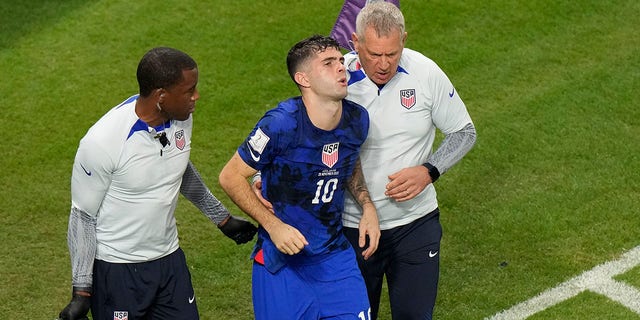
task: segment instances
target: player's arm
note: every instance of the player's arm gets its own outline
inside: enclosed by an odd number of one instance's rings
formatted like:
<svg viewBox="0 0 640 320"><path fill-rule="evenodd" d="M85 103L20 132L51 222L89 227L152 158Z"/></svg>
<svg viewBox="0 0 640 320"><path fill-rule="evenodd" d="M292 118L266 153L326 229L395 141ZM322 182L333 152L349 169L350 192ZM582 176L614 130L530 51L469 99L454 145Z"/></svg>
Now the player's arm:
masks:
<svg viewBox="0 0 640 320"><path fill-rule="evenodd" d="M238 217L232 216L224 205L212 194L210 190L205 184L199 173L190 160L183 176L180 191L183 196L191 202L213 222L216 224L225 235L233 240L238 244L242 244L252 240L257 230L253 224L246 220Z"/></svg>
<svg viewBox="0 0 640 320"><path fill-rule="evenodd" d="M96 246L96 218L77 208L72 207L69 218L68 233L67 240L70 254L72 269L72 298L69 304L60 312L59 317L64 320L83 319L89 311L90 305L90 298L92 291L92 273L95 256Z"/></svg>
<svg viewBox="0 0 640 320"><path fill-rule="evenodd" d="M445 137L436 150L427 161L424 166L428 168L432 182L435 182L439 176L447 171L462 159L472 148L475 144L476 140L476 130L473 123L469 123L461 129L457 131L449 133L445 133Z"/></svg>
<svg viewBox="0 0 640 320"><path fill-rule="evenodd" d="M363 214L359 224L359 247L364 248L368 244L368 248L361 253L366 261L377 249L380 236L379 222L376 209L370 197L362 170L360 158L358 158L351 177L348 182L348 188L356 202L363 208Z"/></svg>
<svg viewBox="0 0 640 320"><path fill-rule="evenodd" d="M67 233L67 242L70 254L72 277L72 298L70 303L63 309L59 315L61 319L84 319L90 307L90 297L92 293L93 271L97 245L96 229L97 223L97 214L111 182L112 162L107 151L106 153L100 143L85 137L80 143L73 165L71 181L71 197L72 202Z"/></svg>
<svg viewBox="0 0 640 320"><path fill-rule="evenodd" d="M261 173L259 170L258 172L252 176L251 183L252 189L260 201L272 212L273 212L273 207L271 203L262 196L262 191L261 193L262 184Z"/></svg>
<svg viewBox="0 0 640 320"><path fill-rule="evenodd" d="M248 179L254 175L257 171L244 162L237 151L224 167L219 176L219 181L221 186L235 204L242 210L258 222L269 234L271 239L280 252L291 255L300 252L308 243L305 238L298 230L283 222L267 208L262 204L251 188Z"/></svg>
<svg viewBox="0 0 640 320"><path fill-rule="evenodd" d="M429 73L431 87L434 97L433 106L431 110L431 118L434 125L446 136L436 150L427 160L423 166L429 170L428 175L432 183L436 181L440 175L445 173L464 157L472 148L476 141L476 130L466 107L459 94L455 89L453 85L444 72L440 68L436 66L433 71Z"/></svg>
<svg viewBox="0 0 640 320"><path fill-rule="evenodd" d="M462 157L468 153L474 145L476 140L476 132L473 123L469 123L461 129L450 133L445 133L445 137L437 149L435 153L430 156L426 163L419 165L403 169L389 176L390 181L387 185L385 194L399 202L410 200L420 193L430 184L434 182L445 172L462 159Z"/></svg>

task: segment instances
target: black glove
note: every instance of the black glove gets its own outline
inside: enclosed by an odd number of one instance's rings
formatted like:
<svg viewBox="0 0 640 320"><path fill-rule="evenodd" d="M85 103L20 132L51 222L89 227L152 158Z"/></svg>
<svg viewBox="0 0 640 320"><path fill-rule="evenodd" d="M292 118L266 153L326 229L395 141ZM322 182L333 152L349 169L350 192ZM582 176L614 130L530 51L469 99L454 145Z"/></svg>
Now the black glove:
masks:
<svg viewBox="0 0 640 320"><path fill-rule="evenodd" d="M90 301L91 299L89 295L82 295L77 292L82 291L90 294L91 290L90 288L75 288L74 286L71 302L59 313L59 319L64 320L81 320L88 319L87 314L90 308Z"/></svg>
<svg viewBox="0 0 640 320"><path fill-rule="evenodd" d="M248 221L244 219L238 217L230 216L228 220L222 225L218 227L223 233L226 236L232 239L238 244L242 244L252 240L257 231L257 227Z"/></svg>

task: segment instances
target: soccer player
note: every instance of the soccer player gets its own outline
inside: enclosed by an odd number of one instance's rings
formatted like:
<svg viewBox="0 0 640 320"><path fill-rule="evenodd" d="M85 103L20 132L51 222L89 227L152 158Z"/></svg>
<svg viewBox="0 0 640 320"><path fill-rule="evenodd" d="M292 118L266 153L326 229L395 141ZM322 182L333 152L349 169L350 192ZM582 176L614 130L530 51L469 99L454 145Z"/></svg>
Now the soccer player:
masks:
<svg viewBox="0 0 640 320"><path fill-rule="evenodd" d="M386 275L393 319L431 319L436 297L439 274L440 243L442 232L434 182L462 158L476 142L476 130L463 102L449 79L436 63L419 53L404 47L407 36L402 12L390 2L369 2L359 13L356 20L356 32L352 35L355 51L345 55L349 85L347 98L368 109L372 128L361 150L362 169L379 217L381 232L379 247L376 253L366 260L358 254L358 261L368 287L373 319L377 316L383 279ZM347 196L344 217L345 234L353 244L359 242L358 225L362 211L356 202ZM435 152L431 152L437 128L445 137Z"/></svg>
<svg viewBox="0 0 640 320"><path fill-rule="evenodd" d="M194 292L184 254L179 245L174 211L176 207L179 192L192 202L229 237L239 244L252 240L257 230L251 222L230 215L226 208L211 193L189 159L193 124L192 116L199 93L197 89L198 73L196 62L187 54L172 48L158 47L147 52L140 61L137 70L139 92L112 109L90 128L81 141L74 161L71 185L72 201L68 230L68 243L72 267L72 300L60 313L60 319L84 319L90 307L93 320L112 319L199 319Z"/></svg>
<svg viewBox="0 0 640 320"><path fill-rule="evenodd" d="M347 87L343 58L336 41L330 37L312 36L294 45L287 55L287 65L289 74L300 90L301 96L288 99L266 113L220 173L220 183L223 189L242 210L259 222L258 240L253 255L254 261L252 279L255 319L368 319L369 305L365 285L357 265L354 251L342 232L341 217L346 189L350 191L363 211L359 225L361 246L368 242L366 254L371 255L377 247L379 230L376 212L369 198L360 169L358 153L367 135L369 124L367 112L360 106L344 99ZM259 170L262 175L262 196L272 203L273 212L263 205L247 180Z"/></svg>

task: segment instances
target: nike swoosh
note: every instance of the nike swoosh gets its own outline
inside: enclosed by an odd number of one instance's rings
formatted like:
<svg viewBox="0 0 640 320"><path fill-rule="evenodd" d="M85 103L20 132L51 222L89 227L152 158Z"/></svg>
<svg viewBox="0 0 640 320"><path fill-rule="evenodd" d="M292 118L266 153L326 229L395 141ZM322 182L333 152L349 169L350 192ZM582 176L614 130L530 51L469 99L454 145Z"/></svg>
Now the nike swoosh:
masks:
<svg viewBox="0 0 640 320"><path fill-rule="evenodd" d="M452 90L449 94L449 97L453 97L455 92L455 88L452 88Z"/></svg>
<svg viewBox="0 0 640 320"><path fill-rule="evenodd" d="M191 304L193 303L195 299L195 295L189 298L188 299L188 303Z"/></svg>
<svg viewBox="0 0 640 320"><path fill-rule="evenodd" d="M92 174L92 172L85 169L83 165L81 163L80 165L81 167L85 173L86 174L89 176L93 175Z"/></svg>
<svg viewBox="0 0 640 320"><path fill-rule="evenodd" d="M259 153L258 156L256 156L254 155L252 147L247 143L249 148L248 147L249 151L249 152L251 156L254 161L259 162L260 160L261 155Z"/></svg>
<svg viewBox="0 0 640 320"><path fill-rule="evenodd" d="M428 256L429 254L429 258L433 258L434 257L438 254L439 251L434 251L436 252L429 251Z"/></svg>

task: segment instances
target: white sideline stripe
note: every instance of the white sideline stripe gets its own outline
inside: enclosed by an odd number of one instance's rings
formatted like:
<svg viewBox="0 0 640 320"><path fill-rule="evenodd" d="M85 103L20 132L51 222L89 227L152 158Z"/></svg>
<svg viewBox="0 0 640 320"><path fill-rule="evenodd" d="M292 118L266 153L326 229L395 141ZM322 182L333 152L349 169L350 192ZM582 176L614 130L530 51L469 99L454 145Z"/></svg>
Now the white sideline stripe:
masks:
<svg viewBox="0 0 640 320"><path fill-rule="evenodd" d="M597 266L591 270L585 272L580 275L543 292L537 296L498 313L489 318L484 318L490 320L521 320L563 301L573 297L584 291L589 290L603 295L612 300L617 302L630 309L635 313L640 314L640 290L634 287L618 281L612 280L614 276L624 273L636 266L640 264L640 245L623 254L619 259L607 262Z"/></svg>

